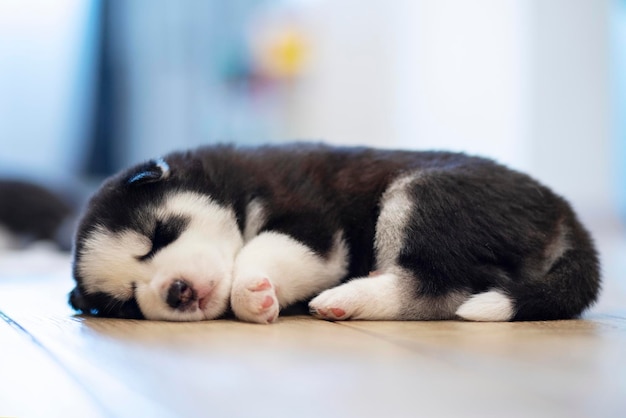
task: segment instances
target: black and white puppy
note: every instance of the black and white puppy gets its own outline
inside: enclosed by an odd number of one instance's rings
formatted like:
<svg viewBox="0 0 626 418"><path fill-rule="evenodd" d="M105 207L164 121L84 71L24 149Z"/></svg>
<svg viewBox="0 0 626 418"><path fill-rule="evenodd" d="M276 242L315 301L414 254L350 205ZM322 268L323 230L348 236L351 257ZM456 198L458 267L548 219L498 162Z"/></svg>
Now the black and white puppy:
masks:
<svg viewBox="0 0 626 418"><path fill-rule="evenodd" d="M314 315L325 319L406 320L464 319L478 321L542 320L576 317L596 300L600 285L598 257L590 237L566 201L531 178L488 160L456 153L388 151L363 148L338 148L314 144L256 147L213 146L177 153L134 167L107 180L90 201L76 234L73 270L77 285L70 295L70 304L78 311L91 315L159 320L192 321L219 318L230 312L243 321L273 323L283 308L305 301Z"/></svg>

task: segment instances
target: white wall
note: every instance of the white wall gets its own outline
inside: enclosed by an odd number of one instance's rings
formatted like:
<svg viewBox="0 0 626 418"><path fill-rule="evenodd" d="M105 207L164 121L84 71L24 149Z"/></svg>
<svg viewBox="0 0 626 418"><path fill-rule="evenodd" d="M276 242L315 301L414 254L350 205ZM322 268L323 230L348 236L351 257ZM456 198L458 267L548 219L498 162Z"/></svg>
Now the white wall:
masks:
<svg viewBox="0 0 626 418"><path fill-rule="evenodd" d="M396 142L403 147L456 150L490 156L515 167L527 168L529 155L527 143L528 131L528 9L526 3L513 0L423 0L402 2L402 7L397 10L398 32L395 45L396 57Z"/></svg>
<svg viewBox="0 0 626 418"><path fill-rule="evenodd" d="M616 176L612 168L613 145L610 70L610 0L533 0L531 4L532 71L529 76L531 89L530 124L531 171L566 196L570 197L582 210L598 212L614 205L615 182Z"/></svg>
<svg viewBox="0 0 626 418"><path fill-rule="evenodd" d="M308 64L300 83L296 84L289 98L287 118L290 122L283 136L287 138L322 139L326 141L347 144L369 144L392 145L395 140L393 122L395 85L394 78L394 8L390 8L388 2L353 0L319 0L313 2L302 12L301 21L311 37Z"/></svg>
<svg viewBox="0 0 626 418"><path fill-rule="evenodd" d="M390 3L386 2L350 0L341 2L317 1L309 19L309 28L314 34L312 64L292 102L294 125L288 135L299 137L317 137L334 142L408 148L442 148L490 155L516 166L527 167L526 135L527 103L527 5L511 0L401 0Z"/></svg>
<svg viewBox="0 0 626 418"><path fill-rule="evenodd" d="M339 143L360 143L389 147L460 150L493 157L509 165L529 172L574 202L580 210L599 213L612 211L615 190L610 164L612 151L609 37L610 0L401 0L386 2L352 0L339 2L315 1L315 13L310 14L310 27L315 35L313 64L292 101L294 121L289 135L308 138L316 137Z"/></svg>

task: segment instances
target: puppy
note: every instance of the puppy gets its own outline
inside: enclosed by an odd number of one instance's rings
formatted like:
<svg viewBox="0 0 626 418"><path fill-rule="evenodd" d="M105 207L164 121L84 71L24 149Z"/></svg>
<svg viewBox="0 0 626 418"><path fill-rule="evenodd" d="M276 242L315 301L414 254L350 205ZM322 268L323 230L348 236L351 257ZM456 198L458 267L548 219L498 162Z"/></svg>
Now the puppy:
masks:
<svg viewBox="0 0 626 418"><path fill-rule="evenodd" d="M97 316L179 321L194 321L221 318L231 312L239 319L257 323L273 323L284 309L304 301L315 316L332 320L433 320L462 319L476 321L545 320L577 317L596 300L600 285L598 257L590 236L566 201L530 177L483 158L445 152L416 152L330 147L318 143L247 148L219 145L174 154L133 167L107 180L90 201L78 227L73 254L73 273L77 284L68 298L72 307L81 313Z"/></svg>

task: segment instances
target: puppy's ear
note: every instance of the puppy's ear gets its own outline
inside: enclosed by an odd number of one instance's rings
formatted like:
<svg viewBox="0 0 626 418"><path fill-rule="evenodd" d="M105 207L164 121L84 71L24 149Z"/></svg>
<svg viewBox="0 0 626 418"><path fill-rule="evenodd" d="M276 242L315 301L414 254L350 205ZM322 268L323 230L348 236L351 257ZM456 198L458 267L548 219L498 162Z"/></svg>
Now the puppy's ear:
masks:
<svg viewBox="0 0 626 418"><path fill-rule="evenodd" d="M160 159L151 160L141 165L131 172L128 176L125 183L128 185L136 186L144 184L156 182L167 179L170 174L170 167L164 159L160 158Z"/></svg>

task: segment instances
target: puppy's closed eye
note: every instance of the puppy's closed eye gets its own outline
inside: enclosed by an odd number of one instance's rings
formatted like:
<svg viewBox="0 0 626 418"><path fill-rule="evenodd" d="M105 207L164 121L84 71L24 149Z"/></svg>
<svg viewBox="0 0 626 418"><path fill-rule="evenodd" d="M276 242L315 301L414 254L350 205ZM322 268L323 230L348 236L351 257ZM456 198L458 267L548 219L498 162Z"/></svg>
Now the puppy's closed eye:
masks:
<svg viewBox="0 0 626 418"><path fill-rule="evenodd" d="M148 253L142 256L137 258L142 261L149 260L159 251L176 240L184 230L188 223L188 219L181 217L174 217L164 221L160 220L156 222L155 227L150 238L151 242L151 247Z"/></svg>

